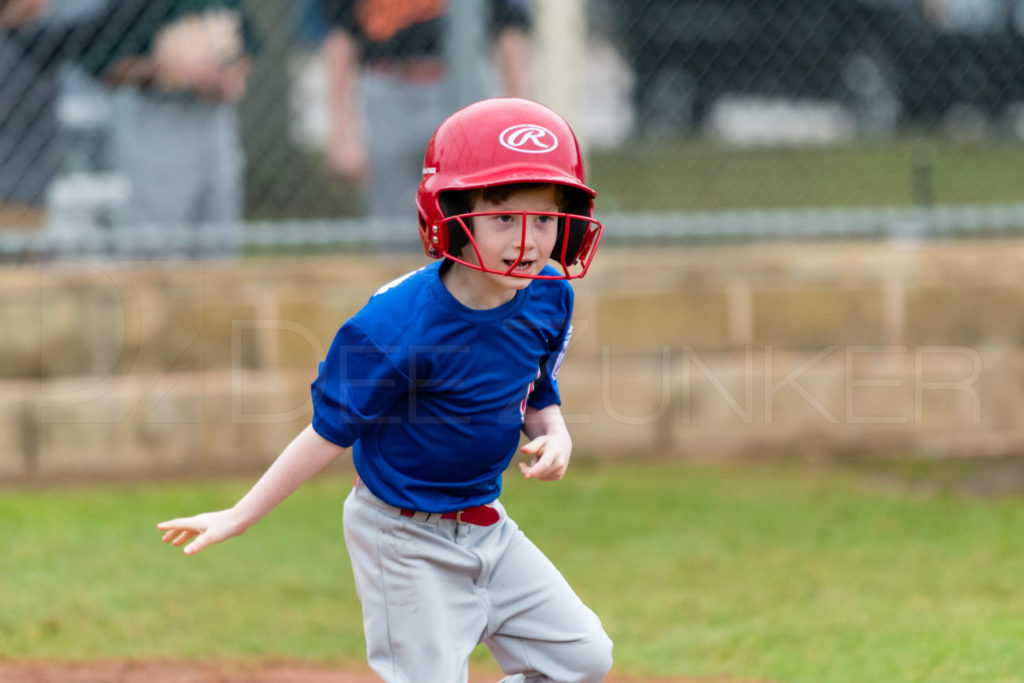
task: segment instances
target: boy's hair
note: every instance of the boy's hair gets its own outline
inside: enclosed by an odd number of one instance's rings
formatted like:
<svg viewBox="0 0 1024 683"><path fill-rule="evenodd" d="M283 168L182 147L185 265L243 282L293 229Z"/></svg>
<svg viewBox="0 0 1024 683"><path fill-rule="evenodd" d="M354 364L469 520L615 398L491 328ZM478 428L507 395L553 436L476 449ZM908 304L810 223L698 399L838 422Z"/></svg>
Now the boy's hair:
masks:
<svg viewBox="0 0 1024 683"><path fill-rule="evenodd" d="M465 195L466 204L471 207L477 198L483 199L486 203L495 205L505 201L516 193L544 189L548 187L554 188L556 204L558 211L563 211L565 204L565 187L554 183L532 182L526 183L506 184L464 191L460 193Z"/></svg>
<svg viewBox="0 0 1024 683"><path fill-rule="evenodd" d="M445 192L439 197L444 215L448 217L470 213L477 197L490 204L498 204L505 201L516 193L542 189L548 187L554 187L556 195L556 204L560 212L565 208L566 187L555 183L532 182L528 183L512 183L480 188Z"/></svg>

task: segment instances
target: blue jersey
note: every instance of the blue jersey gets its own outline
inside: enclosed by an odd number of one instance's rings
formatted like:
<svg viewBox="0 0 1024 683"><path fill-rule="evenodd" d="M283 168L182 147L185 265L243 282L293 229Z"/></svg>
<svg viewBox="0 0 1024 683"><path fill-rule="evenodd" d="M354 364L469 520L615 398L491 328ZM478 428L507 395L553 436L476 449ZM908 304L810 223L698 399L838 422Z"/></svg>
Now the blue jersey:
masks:
<svg viewBox="0 0 1024 683"><path fill-rule="evenodd" d="M483 311L467 308L450 294L440 279L440 261L408 274L380 289L338 332L312 386L314 408L313 427L323 437L343 447L352 446L355 467L360 478L373 493L393 506L431 512L444 512L490 502L500 495L502 474L516 452L526 407L542 408L560 402L556 375L571 334L573 291L565 280L535 280L504 305ZM556 274L549 266L544 273Z"/></svg>

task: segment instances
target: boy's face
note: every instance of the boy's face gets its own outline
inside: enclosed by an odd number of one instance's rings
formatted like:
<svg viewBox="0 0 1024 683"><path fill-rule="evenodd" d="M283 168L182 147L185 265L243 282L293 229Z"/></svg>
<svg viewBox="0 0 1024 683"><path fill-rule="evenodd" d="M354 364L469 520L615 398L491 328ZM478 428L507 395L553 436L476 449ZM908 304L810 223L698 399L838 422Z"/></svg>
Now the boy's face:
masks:
<svg viewBox="0 0 1024 683"><path fill-rule="evenodd" d="M522 289L529 285L531 276L537 275L546 264L554 248L558 230L558 217L551 215L536 215L531 212L556 213L560 211L553 185L515 192L503 201L494 204L481 197L474 199L471 212L488 214L472 216L473 236L477 249L470 244L463 248L462 253L467 262L481 265L489 270L498 272L483 273L491 284L508 289ZM515 276L501 274L511 269Z"/></svg>

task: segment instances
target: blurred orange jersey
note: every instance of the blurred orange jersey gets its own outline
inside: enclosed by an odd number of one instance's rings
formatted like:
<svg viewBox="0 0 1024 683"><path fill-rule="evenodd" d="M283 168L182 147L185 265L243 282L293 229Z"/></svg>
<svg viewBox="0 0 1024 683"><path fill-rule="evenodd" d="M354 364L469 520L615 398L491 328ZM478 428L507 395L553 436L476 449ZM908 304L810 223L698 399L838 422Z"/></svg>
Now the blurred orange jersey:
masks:
<svg viewBox="0 0 1024 683"><path fill-rule="evenodd" d="M372 41L381 42L388 40L400 31L414 24L438 18L444 13L447 5L446 0L364 0L358 4L356 12L357 20L364 34Z"/></svg>

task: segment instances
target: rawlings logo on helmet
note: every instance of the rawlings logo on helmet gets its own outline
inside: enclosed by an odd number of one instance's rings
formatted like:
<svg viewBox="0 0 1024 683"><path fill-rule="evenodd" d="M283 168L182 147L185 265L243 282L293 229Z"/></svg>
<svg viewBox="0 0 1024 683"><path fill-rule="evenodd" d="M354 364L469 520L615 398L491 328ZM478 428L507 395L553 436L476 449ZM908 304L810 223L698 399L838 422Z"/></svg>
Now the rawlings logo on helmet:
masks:
<svg viewBox="0 0 1024 683"><path fill-rule="evenodd" d="M521 124L504 129L500 134L499 141L502 146L514 151L529 153L546 153L555 150L558 146L558 137L548 129L535 124Z"/></svg>

